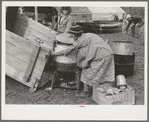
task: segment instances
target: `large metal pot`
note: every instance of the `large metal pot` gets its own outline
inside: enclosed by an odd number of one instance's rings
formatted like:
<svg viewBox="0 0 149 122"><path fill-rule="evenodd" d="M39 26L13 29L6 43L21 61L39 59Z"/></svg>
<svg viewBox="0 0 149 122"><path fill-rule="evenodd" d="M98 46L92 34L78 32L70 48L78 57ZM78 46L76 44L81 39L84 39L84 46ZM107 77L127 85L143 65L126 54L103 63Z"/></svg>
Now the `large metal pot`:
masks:
<svg viewBox="0 0 149 122"><path fill-rule="evenodd" d="M56 62L67 64L72 64L77 62L76 55L77 57L77 53L78 52L74 51L69 54L71 55L65 56L66 55L59 56L58 55L55 59ZM65 49L67 49L68 46L70 46L70 44L66 44L58 42L55 47L55 52L61 51Z"/></svg>
<svg viewBox="0 0 149 122"><path fill-rule="evenodd" d="M56 65L57 70L67 72L71 72L75 70L75 68L77 61L77 52L75 51L73 51L69 54L71 55L66 56L64 55L55 57ZM62 51L62 50L67 49L68 45L69 46L73 44L69 44L58 42L57 41L55 48L55 52Z"/></svg>

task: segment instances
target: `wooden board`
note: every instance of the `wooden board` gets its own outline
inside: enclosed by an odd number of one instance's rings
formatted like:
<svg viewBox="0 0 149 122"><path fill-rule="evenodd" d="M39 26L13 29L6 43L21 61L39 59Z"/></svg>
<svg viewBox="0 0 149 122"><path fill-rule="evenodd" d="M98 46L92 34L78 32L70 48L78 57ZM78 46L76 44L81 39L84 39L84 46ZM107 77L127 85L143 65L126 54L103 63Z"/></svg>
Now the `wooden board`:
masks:
<svg viewBox="0 0 149 122"><path fill-rule="evenodd" d="M6 64L7 64L12 67L13 67L17 70L18 70L24 73L25 75L25 72L30 71L26 68L28 67L28 63L25 62L21 60L16 58L16 57L13 56L8 54L7 52L6 55ZM34 67L33 72L33 77L37 77L35 78L40 79L43 71L43 68L42 70L37 67ZM24 75L21 75L21 78L23 76L24 78ZM6 71L7 73L7 70ZM26 80L27 82L27 79Z"/></svg>
<svg viewBox="0 0 149 122"><path fill-rule="evenodd" d="M18 59L22 60L27 63L29 62L31 55L32 54L28 52L23 50L20 48L19 48L15 45L13 45L13 44L6 41L6 53L10 54L12 56L17 58Z"/></svg>
<svg viewBox="0 0 149 122"><path fill-rule="evenodd" d="M14 24L13 25L13 30L12 32L20 36L30 40L31 41L36 41L34 40L38 38L42 41L47 45L48 45L48 48L52 49L53 47L53 42L52 38L56 35L56 32L53 30L33 20L28 18L28 17L18 14Z"/></svg>
<svg viewBox="0 0 149 122"><path fill-rule="evenodd" d="M22 77L23 81L26 81L27 83L28 79L32 73L34 66L36 62L36 60L38 56L40 46L27 40L23 38L18 36L18 35L11 33L13 32L6 31L6 36L7 34L6 41L6 64L18 71L14 71L17 72L22 72L21 76L14 76L16 78L17 81L19 79L17 77ZM34 74L36 74L37 78L41 79L39 78L42 76L38 74L41 74L43 69L41 71L39 68L35 68L35 70ZM12 73L8 73L8 75L10 74ZM8 72L10 71L5 71ZM12 77L13 79L13 75ZM28 48L29 47L31 48Z"/></svg>
<svg viewBox="0 0 149 122"><path fill-rule="evenodd" d="M20 24L22 23L16 23L13 31L14 33L22 37L23 37L32 41L35 41L35 39L39 38L39 39L50 46L53 46L52 39L52 37L48 37L47 35L43 35L42 33L33 29L29 27L25 27L27 26Z"/></svg>
<svg viewBox="0 0 149 122"><path fill-rule="evenodd" d="M37 84L37 81L41 81L41 77L43 81L43 78L44 78L44 81L40 84L44 85L48 82L48 78L45 77L42 77L44 69L47 59L45 59L45 56L50 52L48 51L53 50L53 36L55 36L56 32L45 26L25 16L21 15L18 14L13 25L12 33L7 30L6 31L6 54L7 52L6 61L6 74L11 77L24 84L32 88L35 86L36 87L37 87L39 82ZM34 41L37 39L39 39L44 42L42 44L38 44L38 43ZM41 47L40 48L39 52L38 49L36 50L37 47ZM19 62L20 63L15 63L15 62Z"/></svg>
<svg viewBox="0 0 149 122"><path fill-rule="evenodd" d="M45 49L41 48L36 62L35 67L36 67L42 70L44 69L47 59L45 57L48 53Z"/></svg>
<svg viewBox="0 0 149 122"><path fill-rule="evenodd" d="M23 78L25 74L26 73L19 70L14 67L9 65L9 64L6 63L5 66L6 71L6 75L18 81L19 82L20 82L27 86L32 88L35 84L36 83L32 80L31 80L28 82L25 81L27 80ZM45 77L45 75L42 76L42 80L41 77L34 77L32 76L33 79L41 79L41 83L42 81L41 86L45 85L48 81L47 73ZM42 71L38 69L37 69L35 70L36 74L38 74Z"/></svg>
<svg viewBox="0 0 149 122"><path fill-rule="evenodd" d="M6 71L6 75L7 75L12 78L30 87L32 87L34 83L30 82L26 82L23 78L23 77L25 73L21 71L6 63L5 65Z"/></svg>
<svg viewBox="0 0 149 122"><path fill-rule="evenodd" d="M31 19L26 16L19 14L18 14L16 19L15 22L18 23L22 23L20 24L27 26L25 27L29 27L35 30L36 31L37 31L43 34L44 35L48 36L49 38L53 36L55 36L55 31L43 25L42 24L35 21Z"/></svg>
<svg viewBox="0 0 149 122"><path fill-rule="evenodd" d="M36 63L38 55L40 48L39 46L36 46L33 50L31 54L31 55L27 68L25 72L25 74L23 78L26 79L27 82L29 78L30 77ZM35 55L35 56L34 57L34 55Z"/></svg>
<svg viewBox="0 0 149 122"><path fill-rule="evenodd" d="M38 44L34 42L32 42L15 34L11 32L6 30L6 42L8 42L14 45L18 48L20 48L20 49L30 53L32 52L34 46Z"/></svg>
<svg viewBox="0 0 149 122"><path fill-rule="evenodd" d="M45 65L47 60L45 57L45 55L47 55L49 51L49 48L43 45L42 46L42 47L39 51L39 47L41 47L35 43L32 43L32 42L21 37L11 32L7 31L6 32L6 36L7 34L6 41L6 75L7 75L20 82L32 88L38 86L37 81L39 81L43 82L39 85L41 86L45 85L48 81L49 82L47 77L43 77L42 80L41 79ZM28 48L29 47L31 48Z"/></svg>
<svg viewBox="0 0 149 122"><path fill-rule="evenodd" d="M28 64L25 62L21 60L16 58L17 57L14 57L11 55L7 53L6 54L6 63L10 65L11 66L12 66L17 69L23 72L25 72Z"/></svg>
<svg viewBox="0 0 149 122"><path fill-rule="evenodd" d="M15 45L13 45L13 44L6 41L6 53L10 54L11 56L16 57L16 58L21 60L25 62L25 63L29 63L30 59L32 56L35 57L35 53L32 54L28 52L23 50ZM48 53L47 49L45 49L41 48L40 53L39 51L38 59L36 63L36 67L43 70L44 66L46 62L46 61L45 57ZM33 52L33 49L32 50Z"/></svg>

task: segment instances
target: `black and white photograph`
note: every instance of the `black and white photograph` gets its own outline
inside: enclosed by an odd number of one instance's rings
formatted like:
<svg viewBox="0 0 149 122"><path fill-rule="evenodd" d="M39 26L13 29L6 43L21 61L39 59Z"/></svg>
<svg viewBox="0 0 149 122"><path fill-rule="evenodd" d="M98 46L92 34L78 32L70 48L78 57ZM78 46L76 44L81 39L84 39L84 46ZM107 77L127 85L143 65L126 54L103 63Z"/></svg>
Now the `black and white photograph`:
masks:
<svg viewBox="0 0 149 122"><path fill-rule="evenodd" d="M54 2L46 1L42 2L38 1L34 2L25 1L19 2L6 1L2 3L2 44L3 67L2 94L2 117L7 120L13 119L50 120L67 120L66 117L70 120L107 120L120 120L121 116L123 120L127 119L132 120L134 116L138 120L145 120L147 117L147 69L147 51L148 45L147 40L148 34L147 30L148 24L148 6L147 2L88 2L90 1L82 2L77 1L69 2L60 1ZM20 113L19 116L12 112L18 108L19 110L15 113ZM120 110L124 109L126 115L121 114ZM75 115L69 116L71 109ZM39 116L44 113L48 114L46 115L43 118ZM55 110L59 112L54 117ZM132 112L137 111L133 114L129 111L130 107ZM62 112L61 108L67 110ZM38 115L34 115L38 111ZM113 111L117 112L115 115ZM33 115L31 116L31 110Z"/></svg>

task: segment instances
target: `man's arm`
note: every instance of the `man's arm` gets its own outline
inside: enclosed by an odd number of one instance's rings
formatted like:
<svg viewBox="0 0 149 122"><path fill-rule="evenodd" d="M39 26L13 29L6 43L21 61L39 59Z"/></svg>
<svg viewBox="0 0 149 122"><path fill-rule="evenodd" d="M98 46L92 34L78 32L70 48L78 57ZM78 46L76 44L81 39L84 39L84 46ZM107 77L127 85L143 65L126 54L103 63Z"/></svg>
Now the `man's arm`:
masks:
<svg viewBox="0 0 149 122"><path fill-rule="evenodd" d="M128 29L130 26L132 22L130 21L128 21L128 23L126 27L125 31L128 31Z"/></svg>
<svg viewBox="0 0 149 122"><path fill-rule="evenodd" d="M52 55L56 56L60 55L64 55L67 56L73 51L77 49L81 48L82 44L82 41L76 41L72 46L66 47L68 48L61 51L56 52L52 52Z"/></svg>
<svg viewBox="0 0 149 122"><path fill-rule="evenodd" d="M66 57L68 53L72 52L75 48L74 46L69 46L68 48L57 52L52 52L52 55L55 56L66 55Z"/></svg>

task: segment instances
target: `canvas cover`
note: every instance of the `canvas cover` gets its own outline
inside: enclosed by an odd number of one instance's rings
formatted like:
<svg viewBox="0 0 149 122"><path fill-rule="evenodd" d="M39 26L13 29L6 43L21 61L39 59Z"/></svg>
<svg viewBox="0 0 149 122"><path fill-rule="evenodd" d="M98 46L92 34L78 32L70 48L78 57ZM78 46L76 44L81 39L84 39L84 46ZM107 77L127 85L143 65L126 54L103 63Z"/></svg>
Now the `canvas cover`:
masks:
<svg viewBox="0 0 149 122"><path fill-rule="evenodd" d="M118 19L122 19L122 15L126 12L120 7L89 7L87 8L91 11L92 15L92 20L113 20L114 19L114 15L116 15L120 18Z"/></svg>
<svg viewBox="0 0 149 122"><path fill-rule="evenodd" d="M93 16L89 19L91 19L91 21L102 20L107 20L111 21L109 20L114 20L114 16L116 15L120 18L118 19L122 19L122 15L126 12L120 7L71 7L72 9L72 13L71 11L72 16L74 14L84 14ZM56 7L56 8L59 12L60 7Z"/></svg>

